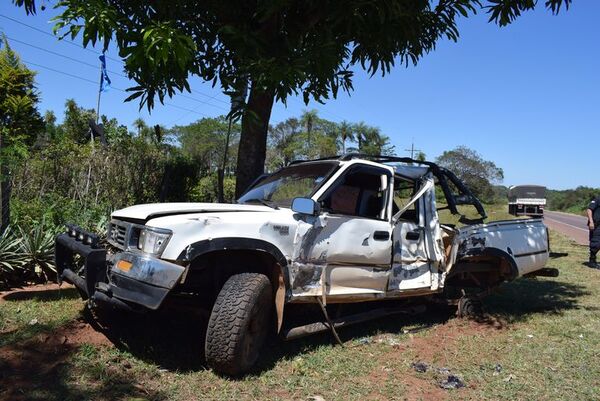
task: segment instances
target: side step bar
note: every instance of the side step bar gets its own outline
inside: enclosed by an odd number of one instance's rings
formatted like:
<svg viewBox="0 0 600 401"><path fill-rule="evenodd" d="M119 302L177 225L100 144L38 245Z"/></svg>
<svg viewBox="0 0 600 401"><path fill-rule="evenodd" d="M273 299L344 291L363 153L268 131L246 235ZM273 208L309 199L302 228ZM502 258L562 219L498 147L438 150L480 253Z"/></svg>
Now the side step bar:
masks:
<svg viewBox="0 0 600 401"><path fill-rule="evenodd" d="M414 305L412 306L405 306L393 308L382 308L343 317L332 320L333 327L336 329L347 326L396 314L410 314L408 315L423 313L426 309L425 305ZM331 330L327 322L317 322L282 330L282 336L284 340L291 340L307 336L314 334Z"/></svg>

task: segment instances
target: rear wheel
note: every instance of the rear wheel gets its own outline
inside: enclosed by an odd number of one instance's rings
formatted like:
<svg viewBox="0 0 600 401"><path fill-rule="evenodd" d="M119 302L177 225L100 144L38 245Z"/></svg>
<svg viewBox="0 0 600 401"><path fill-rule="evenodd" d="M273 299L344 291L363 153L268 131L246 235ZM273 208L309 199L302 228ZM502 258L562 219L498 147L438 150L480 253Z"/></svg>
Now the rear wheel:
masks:
<svg viewBox="0 0 600 401"><path fill-rule="evenodd" d="M211 368L218 372L233 376L245 373L255 364L271 327L273 304L273 296L270 282L265 275L254 273L242 273L230 277L221 290L214 304L209 321L206 337L205 347L206 361Z"/></svg>
<svg viewBox="0 0 600 401"><path fill-rule="evenodd" d="M481 300L475 298L467 297L462 297L458 302L457 316L461 318L480 318L483 314L483 306Z"/></svg>

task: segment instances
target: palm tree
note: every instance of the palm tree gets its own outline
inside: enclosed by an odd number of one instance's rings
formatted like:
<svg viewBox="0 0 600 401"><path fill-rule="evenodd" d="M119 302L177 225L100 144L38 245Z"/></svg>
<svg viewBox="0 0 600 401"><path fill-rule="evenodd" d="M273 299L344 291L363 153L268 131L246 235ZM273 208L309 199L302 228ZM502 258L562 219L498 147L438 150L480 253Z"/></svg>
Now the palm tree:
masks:
<svg viewBox="0 0 600 401"><path fill-rule="evenodd" d="M318 119L318 111L313 109L309 111L308 110L303 113L300 120L302 125L306 126L307 137L307 141L308 149L310 149L311 143L311 134L313 130Z"/></svg>
<svg viewBox="0 0 600 401"><path fill-rule="evenodd" d="M354 134L352 128L353 128L351 124L345 120L339 124L339 131L342 144L342 154L346 154L346 140L354 141Z"/></svg>
<svg viewBox="0 0 600 401"><path fill-rule="evenodd" d="M148 128L145 122L142 118L138 118L133 122L133 126L137 129L137 133L138 137L142 137L142 134L144 130Z"/></svg>
<svg viewBox="0 0 600 401"><path fill-rule="evenodd" d="M393 154L394 147L390 144L389 137L381 133L380 129L376 127L368 127L364 133L362 151L367 154L372 155L386 155Z"/></svg>
<svg viewBox="0 0 600 401"><path fill-rule="evenodd" d="M369 127L362 121L354 125L353 128L355 139L358 145L358 152L362 152L363 150L364 144Z"/></svg>

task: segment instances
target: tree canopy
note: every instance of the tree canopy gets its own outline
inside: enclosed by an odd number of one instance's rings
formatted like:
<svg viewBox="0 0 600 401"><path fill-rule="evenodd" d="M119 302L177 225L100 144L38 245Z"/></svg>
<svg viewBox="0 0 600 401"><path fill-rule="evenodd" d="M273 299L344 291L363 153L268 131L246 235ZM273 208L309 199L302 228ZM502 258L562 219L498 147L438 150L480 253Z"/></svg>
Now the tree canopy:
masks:
<svg viewBox="0 0 600 401"><path fill-rule="evenodd" d="M10 216L9 203L11 188L10 177L11 167L17 159L25 157L28 150L34 143L44 126L43 120L37 108L39 97L34 83L35 73L27 68L20 60L18 56L11 48L5 35L2 39L2 47L0 51L0 200L0 235L8 225Z"/></svg>
<svg viewBox="0 0 600 401"><path fill-rule="evenodd" d="M443 152L436 160L439 165L448 169L455 173L461 180L465 182L477 197L485 201L492 201L495 195L494 183L500 183L504 178L504 174L502 169L496 166L494 162L490 161L484 160L479 153L465 146L460 146L452 150Z"/></svg>
<svg viewBox="0 0 600 401"><path fill-rule="evenodd" d="M459 35L457 21L460 16L467 17L483 7L489 14L489 20L502 26L510 23L523 12L534 8L537 2L533 0L348 0L342 3L336 0L246 1L225 2L218 0L189 1L185 0L154 1L132 0L60 0L55 7L61 12L56 18L56 32L74 37L81 34L84 45L100 43L105 50L114 40L125 63L126 74L138 84L129 89L132 93L128 100L139 99L141 106L153 107L155 96L161 101L179 91L190 90L188 80L194 75L221 87L225 93L238 95L250 84L249 97L243 111L242 130L238 155L237 194L241 193L254 178L262 173L266 154L267 133L271 110L275 100L284 101L292 94L302 94L306 104L311 99L321 102L338 94L339 90L351 92L354 69L364 69L372 75L389 73L396 63L405 65L416 64L419 59L434 49L440 39L457 40ZM572 0L546 0L545 5L553 14L570 4ZM35 0L12 0L29 13L36 13Z"/></svg>
<svg viewBox="0 0 600 401"><path fill-rule="evenodd" d="M381 133L380 129L362 122L354 124L347 121L337 123L321 118L315 110L307 110L299 118L290 118L269 128L266 164L267 170L272 171L287 165L293 160L312 159L325 157L350 152L355 152L373 155L393 155L394 147L390 142L389 137Z"/></svg>

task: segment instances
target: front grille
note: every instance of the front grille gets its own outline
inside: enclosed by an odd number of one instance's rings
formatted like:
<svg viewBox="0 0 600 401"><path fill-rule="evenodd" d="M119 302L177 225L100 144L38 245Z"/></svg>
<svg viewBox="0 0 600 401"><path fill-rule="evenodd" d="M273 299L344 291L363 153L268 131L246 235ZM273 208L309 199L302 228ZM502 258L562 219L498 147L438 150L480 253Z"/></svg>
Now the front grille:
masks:
<svg viewBox="0 0 600 401"><path fill-rule="evenodd" d="M121 249L126 249L129 245L131 233L132 224L117 220L112 220L109 225L108 235L107 238L109 243L114 246Z"/></svg>

